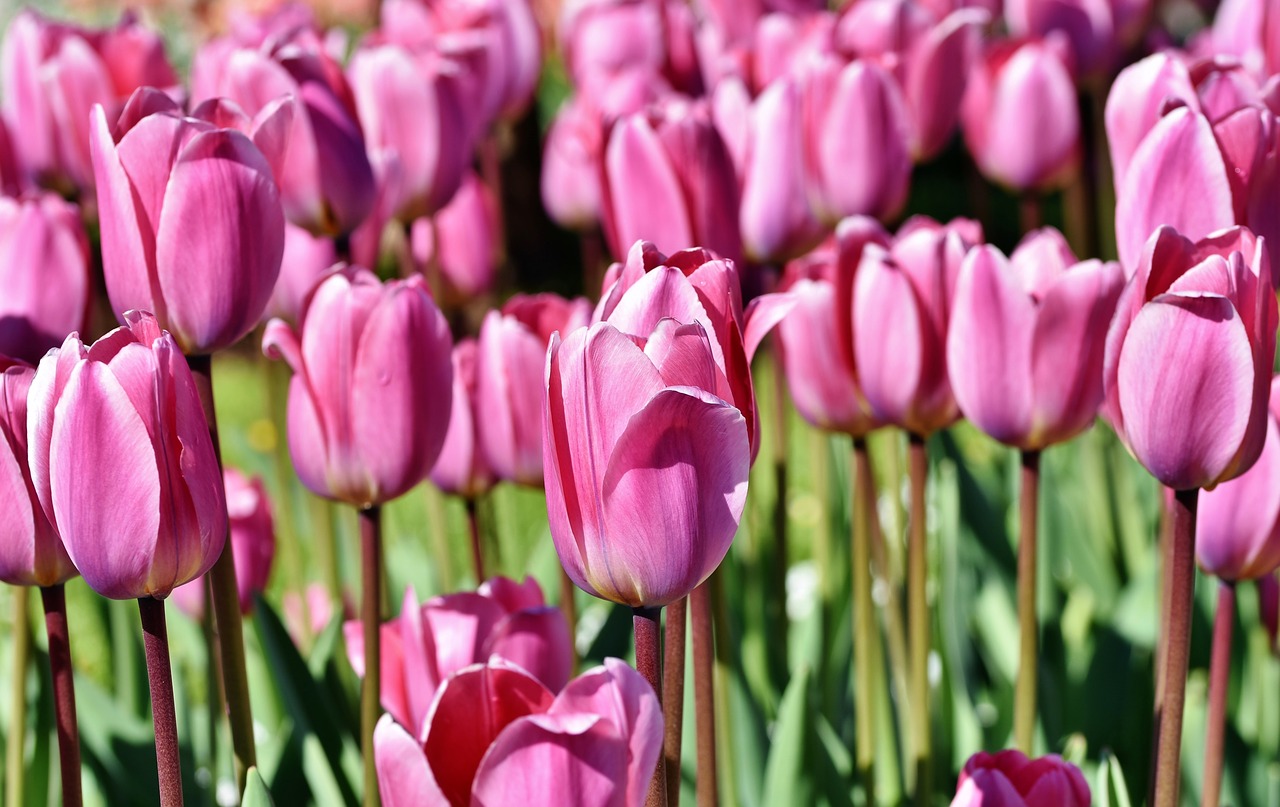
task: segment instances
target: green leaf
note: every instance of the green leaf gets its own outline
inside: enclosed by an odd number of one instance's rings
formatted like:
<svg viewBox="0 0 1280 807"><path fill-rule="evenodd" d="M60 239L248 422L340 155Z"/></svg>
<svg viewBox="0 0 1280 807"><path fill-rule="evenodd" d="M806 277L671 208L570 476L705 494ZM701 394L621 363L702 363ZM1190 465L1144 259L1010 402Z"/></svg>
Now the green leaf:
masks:
<svg viewBox="0 0 1280 807"><path fill-rule="evenodd" d="M246 785L241 807L274 807L274 803L268 790L256 766L248 769L246 780Z"/></svg>
<svg viewBox="0 0 1280 807"><path fill-rule="evenodd" d="M794 804L813 804L815 795L813 784L806 775L812 732L809 703L810 672L807 666L799 669L786 690L779 709L777 722L772 737L772 748L767 761L763 803L771 805Z"/></svg>
<svg viewBox="0 0 1280 807"><path fill-rule="evenodd" d="M1098 807L1131 807L1131 802L1122 769L1116 757L1108 750L1103 750L1102 759L1098 768L1094 793Z"/></svg>

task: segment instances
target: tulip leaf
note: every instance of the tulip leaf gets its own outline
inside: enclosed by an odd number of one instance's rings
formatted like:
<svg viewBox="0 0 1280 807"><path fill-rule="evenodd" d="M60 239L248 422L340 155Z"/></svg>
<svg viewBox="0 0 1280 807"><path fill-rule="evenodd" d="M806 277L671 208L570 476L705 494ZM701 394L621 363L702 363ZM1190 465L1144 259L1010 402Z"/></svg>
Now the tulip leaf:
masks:
<svg viewBox="0 0 1280 807"><path fill-rule="evenodd" d="M245 789L242 801L242 807L274 807L274 803L256 765L247 771Z"/></svg>
<svg viewBox="0 0 1280 807"><path fill-rule="evenodd" d="M796 673L784 694L778 713L778 717L771 740L771 748L766 767L763 804L770 805L793 804L813 804L815 795L813 785L806 774L812 743L811 709L809 703L811 674L807 666L802 666Z"/></svg>
<svg viewBox="0 0 1280 807"><path fill-rule="evenodd" d="M1098 807L1131 807L1131 802L1122 769L1116 757L1108 750L1104 750L1097 770L1095 784L1093 791Z"/></svg>

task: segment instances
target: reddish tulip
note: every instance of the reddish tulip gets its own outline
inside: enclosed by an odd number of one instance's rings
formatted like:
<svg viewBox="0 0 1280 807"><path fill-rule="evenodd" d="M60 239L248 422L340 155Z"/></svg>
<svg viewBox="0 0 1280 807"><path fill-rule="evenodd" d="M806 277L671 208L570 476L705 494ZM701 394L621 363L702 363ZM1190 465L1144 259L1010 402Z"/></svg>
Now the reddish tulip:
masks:
<svg viewBox="0 0 1280 807"><path fill-rule="evenodd" d="M991 246L977 246L967 254L958 277L947 344L947 368L954 395L965 417L993 438L1024 450L1038 450L1073 437L1093 423L1103 396L1102 375L1105 335L1125 279L1119 264L1096 261L1078 262L1057 230L1040 230L1027 235L1009 260Z"/></svg>
<svg viewBox="0 0 1280 807"><path fill-rule="evenodd" d="M47 517L36 494L28 459L28 391L36 372L32 366L0 356L0 506L7 515L0 525L0 581L13 585L50 586L64 582L78 573L71 561L56 530Z"/></svg>
<svg viewBox="0 0 1280 807"><path fill-rule="evenodd" d="M540 586L529 576L521 583L497 576L483 583L476 592L463 592L434 597L421 606L411 586L406 592L400 617L381 626L381 702L394 719L416 736L425 736L430 724L432 706L445 682L465 668L498 657L529 674L550 692L559 692L572 674L573 649L567 621L560 609L547 606ZM348 621L344 626L349 660L358 675L364 676L363 636L360 621Z"/></svg>
<svg viewBox="0 0 1280 807"><path fill-rule="evenodd" d="M334 265L337 260L334 244L331 239L316 236L300 227L286 222L283 253L279 275L266 310L267 315L295 322L300 318L308 294L317 283Z"/></svg>
<svg viewBox="0 0 1280 807"><path fill-rule="evenodd" d="M872 244L863 253L854 285L853 316L853 347L863 391L876 418L923 436L950 425L960 414L949 383L946 362L946 344L957 280L963 258L972 244L981 241L981 228L974 222L957 219L945 226L919 217L904 225L887 251Z"/></svg>
<svg viewBox="0 0 1280 807"><path fill-rule="evenodd" d="M966 92L961 112L964 137L975 162L986 177L1019 191L1065 185L1075 173L1080 159L1080 137L1076 90L1064 53L1065 43L1060 37L1052 36L1044 40L1002 42L991 47L977 65Z"/></svg>
<svg viewBox="0 0 1280 807"><path fill-rule="evenodd" d="M84 327L89 299L89 249L77 208L50 192L19 199L0 196L0 287L5 290L0 296L0 354L35 362L48 350L59 345L66 334Z"/></svg>
<svg viewBox="0 0 1280 807"><path fill-rule="evenodd" d="M1123 50L1144 35L1152 4L1151 0L1105 0L1101 3L1090 0L1005 0L1005 19L1012 34L1021 37L1045 37L1056 31L1062 32L1069 42L1074 62L1083 73L1092 74L1107 71L1124 55Z"/></svg>
<svg viewBox="0 0 1280 807"><path fill-rule="evenodd" d="M232 104L203 104L192 117L184 117L163 98L142 91L133 98L114 132L101 106L94 109L92 142L102 236L103 269L112 306L118 313L132 309L152 310L186 353L210 353L236 342L257 324L276 284L284 242L284 218L268 158L244 132L223 126L229 116L271 149L282 126L287 126L291 105L279 105L261 115L255 128Z"/></svg>
<svg viewBox="0 0 1280 807"><path fill-rule="evenodd" d="M539 367L543 364L552 334L557 332L566 337L573 331L589 324L592 313L590 303L584 298L567 300L551 293L531 296L517 295L506 303L500 311L489 311L481 327L477 360L477 434L486 464L499 478L527 485L541 485L543 477L542 454L542 412L528 403L541 396L543 380Z"/></svg>
<svg viewBox="0 0 1280 807"><path fill-rule="evenodd" d="M486 462L480 447L478 429L481 421L477 400L477 361L478 345L474 339L467 338L456 343L452 351L453 383L452 400L449 424L439 456L430 474L431 481L446 493L473 499L487 491L495 483L495 475Z"/></svg>
<svg viewBox="0 0 1280 807"><path fill-rule="evenodd" d="M95 179L90 157L90 113L96 104L106 107L112 121L135 90L145 85L178 91L179 79L168 61L161 36L137 23L132 14L127 14L112 28L93 30L51 20L28 8L17 14L9 24L0 51L0 111L8 122L19 164L46 184L91 188Z"/></svg>
<svg viewBox="0 0 1280 807"><path fill-rule="evenodd" d="M448 297L466 301L488 293L494 286L499 259L501 222L498 201L493 192L473 171L468 171L453 198L432 220L420 219L414 223L411 236L414 259L418 267L429 267L428 271L438 271Z"/></svg>
<svg viewBox="0 0 1280 807"><path fill-rule="evenodd" d="M270 358L283 358L295 372L289 392L288 421L290 453L301 480L315 494L363 507L399 497L426 478L442 447L452 405L451 341L446 321L432 300L421 277L383 284L366 269L348 266L326 277L313 291L297 331L279 319L270 321L264 335L263 350Z"/></svg>
<svg viewBox="0 0 1280 807"><path fill-rule="evenodd" d="M1087 782L1077 767L1055 755L1030 759L1018 750L1006 750L993 754L979 752L969 759L960 775L956 795L950 807L1090 807L1091 795Z"/></svg>
<svg viewBox="0 0 1280 807"><path fill-rule="evenodd" d="M434 702L426 731L416 739L387 716L379 723L374 740L382 801L389 807L519 803L531 807L558 805L571 793L575 804L592 807L642 803L662 746L662 717L658 698L641 675L617 659L606 659L605 664L578 676L557 697L522 670L499 660L463 669L445 684Z"/></svg>
<svg viewBox="0 0 1280 807"><path fill-rule="evenodd" d="M233 468L226 467L223 474L230 531L231 548L234 555L240 608L243 615L252 612L255 597L265 590L269 579L275 552L275 534L270 502L261 479L256 477L250 480ZM202 577L174 589L173 598L178 607L194 619L201 619L205 606L205 584Z"/></svg>
<svg viewBox="0 0 1280 807"><path fill-rule="evenodd" d="M1122 293L1107 339L1104 367L1105 413L1131 453L1161 482L1172 489L1211 488L1248 470L1261 454L1266 437L1268 389L1271 379L1278 317L1272 273L1265 242L1243 228L1234 228L1194 243L1167 226L1159 228L1147 242L1137 269Z"/></svg>
<svg viewBox="0 0 1280 807"><path fill-rule="evenodd" d="M222 551L227 530L226 505L218 463L192 376L175 341L149 313L129 312L125 324L86 348L75 333L42 360L29 392L28 445L32 482L45 513L61 536L69 557L92 589L112 599L165 598L175 587L206 573Z"/></svg>

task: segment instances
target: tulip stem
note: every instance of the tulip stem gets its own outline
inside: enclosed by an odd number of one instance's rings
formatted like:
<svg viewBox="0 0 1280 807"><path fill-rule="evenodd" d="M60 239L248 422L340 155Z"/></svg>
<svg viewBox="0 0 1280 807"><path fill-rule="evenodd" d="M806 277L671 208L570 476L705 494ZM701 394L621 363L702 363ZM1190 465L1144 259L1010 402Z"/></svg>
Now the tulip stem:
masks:
<svg viewBox="0 0 1280 807"><path fill-rule="evenodd" d="M659 627L661 607L642 607L633 607L633 625L635 640L636 669L645 678L661 702L662 696L660 668L660 661L662 652ZM651 781L645 807L666 807L667 801L666 787L665 756L660 753ZM668 718L664 709L664 723Z"/></svg>
<svg viewBox="0 0 1280 807"><path fill-rule="evenodd" d="M153 719L161 807L179 807L183 804L182 781L173 688L164 601L148 596L138 599L143 633Z"/></svg>
<svg viewBox="0 0 1280 807"><path fill-rule="evenodd" d="M686 640L686 633L688 598L684 597L670 604L667 612L664 642L663 683L662 700L666 707L664 741L664 754L666 762L666 786L670 807L678 807L680 797Z"/></svg>
<svg viewBox="0 0 1280 807"><path fill-rule="evenodd" d="M11 682L11 700L6 755L6 806L11 807L20 807L24 805L26 731L27 691L27 672L30 652L29 607L29 593L26 587L16 586L12 588L13 604L13 666Z"/></svg>
<svg viewBox="0 0 1280 807"><path fill-rule="evenodd" d="M218 637L223 680L223 690L226 698L235 760L238 791L243 795L248 769L256 765L256 752L244 647L242 619L232 543L227 535L224 539L222 551L209 573L210 590ZM222 460L213 393L211 356L206 355L187 357L204 413L218 465L220 484L222 480Z"/></svg>
<svg viewBox="0 0 1280 807"><path fill-rule="evenodd" d="M465 502L469 531L474 571L477 585L483 583L487 578L485 570L476 502L474 498L468 497Z"/></svg>
<svg viewBox="0 0 1280 807"><path fill-rule="evenodd" d="M604 261L604 251L598 227L593 225L582 231L579 237L580 251L583 275L584 293L592 299L597 299L601 291L600 287L602 282L600 275L600 268Z"/></svg>
<svg viewBox="0 0 1280 807"><path fill-rule="evenodd" d="M73 675L71 660L64 583L40 588L45 616L49 660L53 691L56 729L59 744L62 803L71 807L78 807L82 802L81 779L81 759L77 723Z"/></svg>
<svg viewBox="0 0 1280 807"><path fill-rule="evenodd" d="M854 600L854 630L855 702L857 748L857 766L868 804L874 804L874 770L876 727L874 697L873 660L876 635L873 607L870 556L870 523L875 505L874 487L865 437L854 437L853 444L854 486L853 490L851 570Z"/></svg>
<svg viewBox="0 0 1280 807"><path fill-rule="evenodd" d="M1167 613L1166 634L1163 638L1163 658L1162 681L1157 688L1162 696L1156 707L1153 722L1157 745L1154 768L1150 778L1151 793L1147 802L1155 807L1177 807L1180 782L1180 756L1185 692L1190 646L1195 575L1195 524L1199 489L1177 490L1171 507L1170 554L1166 559L1172 572L1165 577L1168 584L1163 592L1163 608Z"/></svg>
<svg viewBox="0 0 1280 807"><path fill-rule="evenodd" d="M1209 706L1206 735L1202 807L1219 807L1223 767L1225 720L1229 682L1233 626L1235 613L1236 587L1233 581L1220 580L1217 607L1213 632L1209 690Z"/></svg>
<svg viewBox="0 0 1280 807"><path fill-rule="evenodd" d="M373 505L359 510L358 515L362 557L362 600L361 613L365 671L361 692L361 744L364 766L364 793L363 804L367 807L376 807L380 803L373 742L374 729L381 714L380 689L381 566L382 560L380 507Z"/></svg>
<svg viewBox="0 0 1280 807"><path fill-rule="evenodd" d="M1024 235L1028 234L1042 226L1043 222L1043 214L1041 200L1037 192L1033 190L1028 190L1019 197L1019 219L1021 230Z"/></svg>
<svg viewBox="0 0 1280 807"><path fill-rule="evenodd" d="M912 432L909 437L910 508L908 546L908 566L909 636L911 655L910 703L913 721L913 752L915 764L915 791L917 804L929 803L930 724L928 668L930 637L927 599L926 512L926 489L928 462L925 438Z"/></svg>
<svg viewBox="0 0 1280 807"><path fill-rule="evenodd" d="M1036 609L1038 535L1037 524L1040 452L1024 450L1021 454L1021 488L1020 527L1017 569L1017 597L1020 628L1020 659L1015 691L1014 726L1016 746L1030 756L1033 752L1037 707L1038 623Z"/></svg>
<svg viewBox="0 0 1280 807"><path fill-rule="evenodd" d="M560 593L559 606L565 618L570 639L571 661L571 670L576 674L578 670L580 661L577 645L577 620L576 597L577 587L562 567L560 571Z"/></svg>
<svg viewBox="0 0 1280 807"><path fill-rule="evenodd" d="M719 802L719 794L716 745L714 674L714 640L711 599L708 583L702 583L689 596L693 639L695 701L697 744L697 784L696 791L698 807L715 807Z"/></svg>
<svg viewBox="0 0 1280 807"><path fill-rule="evenodd" d="M778 664L785 680L789 646L789 620L786 611L786 578L789 560L788 541L788 493L785 377L782 364L784 358L778 340L773 340L773 387L774 440L773 463L775 498L773 514L774 556L771 564L772 580L771 591L766 603L766 612L772 624L774 633L771 644L779 650L770 657Z"/></svg>

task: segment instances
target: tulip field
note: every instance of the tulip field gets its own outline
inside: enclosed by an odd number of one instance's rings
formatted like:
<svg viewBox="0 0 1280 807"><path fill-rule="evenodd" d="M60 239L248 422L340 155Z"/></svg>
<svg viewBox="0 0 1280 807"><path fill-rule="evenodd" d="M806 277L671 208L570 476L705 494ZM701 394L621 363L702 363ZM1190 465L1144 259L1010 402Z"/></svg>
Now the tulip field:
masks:
<svg viewBox="0 0 1280 807"><path fill-rule="evenodd" d="M0 772L3 805L317 805L321 807L878 807L1280 807L1280 9L1274 0L140 0L4 0L0 13Z"/></svg>

